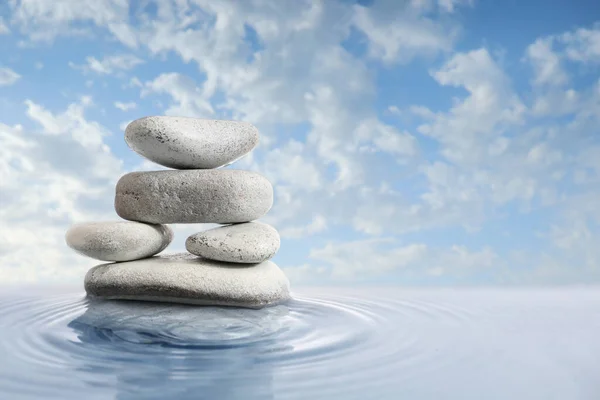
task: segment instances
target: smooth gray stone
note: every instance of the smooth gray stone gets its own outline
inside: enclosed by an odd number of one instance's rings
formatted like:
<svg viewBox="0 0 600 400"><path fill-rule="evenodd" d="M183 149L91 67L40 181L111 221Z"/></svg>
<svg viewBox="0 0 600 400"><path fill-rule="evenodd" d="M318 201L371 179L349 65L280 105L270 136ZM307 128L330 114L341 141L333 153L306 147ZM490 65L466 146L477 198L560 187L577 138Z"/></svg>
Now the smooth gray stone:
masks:
<svg viewBox="0 0 600 400"><path fill-rule="evenodd" d="M186 249L191 253L208 259L228 262L245 263L257 263L273 258L280 246L280 237L276 229L264 223L256 222L244 223L215 228L194 234L188 237L186 241Z"/></svg>
<svg viewBox="0 0 600 400"><path fill-rule="evenodd" d="M124 175L118 182L116 187L115 208L118 215L124 219L152 223L235 223L252 221L261 217L269 211L273 203L273 189L271 184L265 177L253 172L238 170L219 169L221 170L198 170L135 172Z"/></svg>
<svg viewBox="0 0 600 400"><path fill-rule="evenodd" d="M103 261L127 261L140 259L152 256L164 250L171 242L173 238L173 231L166 225L152 225L143 223L127 221L107 221L105 222L92 222L73 225L67 232L65 236L67 245L80 254Z"/></svg>
<svg viewBox="0 0 600 400"><path fill-rule="evenodd" d="M98 265L89 270L84 281L85 289L89 296L111 299L150 301L207 305L235 306L253 308L261 308L265 306L280 303L290 298L288 279L280 268L271 261L250 265L226 263L204 259L187 253L163 255L142 260Z"/></svg>
<svg viewBox="0 0 600 400"><path fill-rule="evenodd" d="M258 144L259 138L258 129L249 123L238 121L199 119L195 118L165 116L150 116L133 121L125 129L125 141L131 149L148 159L166 167L178 169L211 169L230 164L247 154Z"/></svg>

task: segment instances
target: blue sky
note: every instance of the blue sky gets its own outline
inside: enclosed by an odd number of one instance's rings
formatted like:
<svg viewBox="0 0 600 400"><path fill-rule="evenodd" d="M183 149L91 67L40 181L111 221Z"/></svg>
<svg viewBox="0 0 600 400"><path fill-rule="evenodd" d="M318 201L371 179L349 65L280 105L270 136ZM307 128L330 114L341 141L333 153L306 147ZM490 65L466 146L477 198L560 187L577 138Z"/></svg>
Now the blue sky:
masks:
<svg viewBox="0 0 600 400"><path fill-rule="evenodd" d="M285 270L293 284L510 285L597 283L600 278L600 205L600 10L592 1L390 0L358 1L222 1L196 0L150 1L11 0L0 8L0 280L6 283L79 281L94 262L71 252L64 243L64 232L75 222L114 219L114 183L127 171L160 169L128 149L123 140L123 127L131 120L148 115L174 115L245 120L254 123L262 133L259 148L232 167L260 171L275 184L275 206L263 220L274 225L282 235L282 248L274 260ZM209 226L180 225L169 251L183 251L186 236Z"/></svg>

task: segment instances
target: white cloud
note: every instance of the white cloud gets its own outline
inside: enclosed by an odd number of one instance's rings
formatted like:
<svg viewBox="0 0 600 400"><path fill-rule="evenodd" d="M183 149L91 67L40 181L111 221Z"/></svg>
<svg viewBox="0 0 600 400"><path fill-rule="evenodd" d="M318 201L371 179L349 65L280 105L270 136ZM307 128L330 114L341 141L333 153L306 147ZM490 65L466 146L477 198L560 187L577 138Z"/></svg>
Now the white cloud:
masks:
<svg viewBox="0 0 600 400"><path fill-rule="evenodd" d="M138 105L134 102L129 102L125 103L121 102L116 101L118 102L114 102L114 106L122 111L126 111L125 112L136 108L137 106Z"/></svg>
<svg viewBox="0 0 600 400"><path fill-rule="evenodd" d="M207 118L214 114L214 109L200 88L197 87L195 82L190 78L178 73L164 73L155 78L153 81L146 82L142 91L142 98L151 93L168 94L175 104L165 110L165 114L170 115Z"/></svg>
<svg viewBox="0 0 600 400"><path fill-rule="evenodd" d="M489 219L502 212L502 206L517 203L521 212L526 212L537 199L544 205L556 204L562 182L566 179L569 164L583 147L578 147L579 141L565 147L565 138L581 136L581 127L547 126L536 121L537 127L532 129L526 126L531 115L519 97L511 88L511 82L485 49L456 54L432 75L440 84L464 87L469 94L461 99L455 98L452 107L446 112L433 113L428 108L412 106L408 109L425 121L417 129L422 133L435 139L440 146L439 154L445 158L421 164L420 171L427 183L427 190L419 194L420 201L409 200L401 193L381 193L359 202L352 220L355 229L373 235L392 232L403 233L445 226L462 226L468 230L477 230ZM565 97L571 101L548 103L543 112L562 107L561 114L578 113L575 119L593 130L590 118L599 118L590 111L596 109L592 93L578 94L566 88ZM539 102L534 106L533 113L538 115L542 109Z"/></svg>
<svg viewBox="0 0 600 400"><path fill-rule="evenodd" d="M458 32L456 26L443 24L439 21L435 21L425 16L426 11L430 11L428 2L412 2L408 3L391 0L375 2L370 8L356 5L353 20L354 24L369 38L369 51L371 56L380 59L386 63L400 62L405 63L420 55L434 55L439 52L451 50ZM455 1L440 1L440 5L448 11L452 11Z"/></svg>
<svg viewBox="0 0 600 400"><path fill-rule="evenodd" d="M436 139L441 146L440 153L450 164L439 161L422 165L421 170L429 183L429 190L420 196L424 203L405 207L403 211L383 207L387 212L371 207L375 217L371 219L369 230L394 229L386 222L400 217L404 229L411 230L410 226L416 223L421 230L428 225L460 224L473 229L482 222L486 211L485 205L488 200L504 202L520 198L529 199L531 195L531 180L519 180L511 175L515 160L507 159L506 155L517 148L516 143L503 134L508 127L519 127L524 114L525 107L511 89L510 81L484 48L466 53L457 53L438 70L432 72L432 76L442 85L465 87L469 95L461 100L456 99L452 108L446 113L433 113L423 107L410 107L414 114L424 117L426 121L418 129L421 133ZM369 218L368 209L361 209L354 222L365 229L365 223ZM383 227L377 228L372 224L379 220ZM394 203L391 198L389 207Z"/></svg>
<svg viewBox="0 0 600 400"><path fill-rule="evenodd" d="M458 6L466 5L467 6L472 6L474 2L474 0L438 0L438 3L440 7L441 8L445 11L451 13L455 11Z"/></svg>
<svg viewBox="0 0 600 400"><path fill-rule="evenodd" d="M392 105L388 107L387 111L392 114L399 115L401 114L401 110L396 106L394 105Z"/></svg>
<svg viewBox="0 0 600 400"><path fill-rule="evenodd" d="M391 238L357 240L346 242L330 242L320 248L315 248L310 251L310 259L315 261L298 266L283 266L289 276L292 284L323 283L339 281L344 282L376 279L381 276L390 276L407 281L415 278L428 276L428 279L442 279L449 277L458 282L468 282L473 276L490 274L500 276L506 272L506 262L488 246L475 251L456 244L448 247L432 247L422 243L401 244L397 239Z"/></svg>
<svg viewBox="0 0 600 400"><path fill-rule="evenodd" d="M291 140L286 144L268 151L258 169L270 179L275 186L282 185L293 187L296 193L304 191L309 192L321 189L324 182L324 178L320 170L319 162L304 144L295 140Z"/></svg>
<svg viewBox="0 0 600 400"><path fill-rule="evenodd" d="M308 225L302 226L293 226L287 227L279 231L281 237L288 238L303 238L311 235L317 233L323 232L327 227L327 223L325 218L321 215L316 215Z"/></svg>
<svg viewBox="0 0 600 400"><path fill-rule="evenodd" d="M531 276L526 276L527 282L559 284L583 282L588 283L597 282L600 277L600 249L597 244L600 232L598 228L600 220L600 208L597 204L598 191L595 185L594 190L580 196L572 196L564 205L563 219L552 226L543 236L551 241L554 246L549 249L538 262Z"/></svg>
<svg viewBox="0 0 600 400"><path fill-rule="evenodd" d="M558 37L566 45L565 54L570 60L585 63L600 63L600 24L596 24L592 29L584 28L580 28L570 32L566 32Z"/></svg>
<svg viewBox="0 0 600 400"><path fill-rule="evenodd" d="M85 71L91 71L103 75L107 75L122 71L129 70L140 64L142 64L144 61L137 57L131 54L116 54L118 55L106 56L100 60L92 56L85 57L87 64L80 66L70 63L71 67L84 70Z"/></svg>
<svg viewBox="0 0 600 400"><path fill-rule="evenodd" d="M328 284L330 277L329 269L323 266L317 267L307 263L306 264L291 266L287 266L283 267L286 275L291 283L292 289L293 291L296 285L304 285L308 284L312 285L319 284Z"/></svg>
<svg viewBox="0 0 600 400"><path fill-rule="evenodd" d="M416 139L409 132L400 132L392 126L381 123L377 118L371 118L362 121L357 127L355 133L355 140L357 140L357 146L363 150L370 148L361 146L364 142L371 143L373 151L388 153L395 155L407 157L415 156L418 151L418 145Z"/></svg>
<svg viewBox="0 0 600 400"><path fill-rule="evenodd" d="M526 58L531 64L534 70L533 84L537 85L533 102L532 111L535 116L563 116L575 113L580 109L587 107L584 103L590 95L588 88L576 90L571 87L565 87L572 79L566 71L566 63L592 64L600 62L600 25L595 25L592 29L581 28L561 34L551 35L539 38L527 48ZM579 67L573 71L580 71Z"/></svg>
<svg viewBox="0 0 600 400"><path fill-rule="evenodd" d="M341 45L349 31L353 19L339 16L351 14L352 9L335 2L329 2L324 5L314 4L309 8L301 2L294 3L294 7L279 5L267 7L257 4L234 2L215 3L198 0L205 13L216 16L214 28L210 25L183 29L168 18L173 15L193 19L193 8L177 7L161 2L158 15L164 17L143 28L150 51L157 54L173 51L186 61L194 60L206 77L204 84L198 88L190 79L177 74L164 74L147 84L143 92L146 96L149 91L169 94L174 101L165 112L183 115L205 116L210 111L208 103L218 91L226 100L216 104L216 113L237 119L243 119L257 124L266 135L278 124L308 122L311 126L307 146L324 159L323 166L336 165L337 175L334 186L341 190L364 182L363 156L347 145L347 133L352 131L364 120L372 119L372 111L362 105L373 96L373 82L362 62L353 58ZM411 150L405 134L390 135L380 129L377 143L365 143L379 148L391 144L396 152ZM258 34L262 49L252 55L245 39L244 25L253 28Z"/></svg>
<svg viewBox="0 0 600 400"><path fill-rule="evenodd" d="M30 100L26 100L27 112L26 112L29 117L39 123L44 129L43 133L49 135L69 135L71 139L78 143L85 148L94 148L102 151L97 156L104 154L109 157L112 157L109 147L104 143L103 138L111 134L109 131L97 122L89 122L85 120L84 113L85 108L92 104L90 97L82 97L79 103L70 104L65 112L56 116L39 105ZM106 171L106 167L97 170L96 173L100 173ZM115 163L110 162L105 165L110 166Z"/></svg>
<svg viewBox="0 0 600 400"><path fill-rule="evenodd" d="M55 114L29 99L26 103L28 116L42 127L40 132L0 124L0 135L3 145L0 149L0 204L0 278L3 282L44 281L81 279L87 268L94 265L94 261L78 255L68 248L64 241L64 234L72 223L94 220L117 219L113 209L114 184L122 172L121 163L112 153L104 141L108 131L96 122L85 120L84 110L91 105L90 100L85 98L80 102L69 105L65 111Z"/></svg>
<svg viewBox="0 0 600 400"><path fill-rule="evenodd" d="M360 277L378 275L405 267L420 260L426 254L427 246L423 244L414 244L403 246L395 246L389 247L384 245L394 244L394 240L386 239L371 239L366 240L338 243L329 243L322 248L310 250L310 258L328 264L330 268L331 277L335 279L356 279Z"/></svg>
<svg viewBox="0 0 600 400"><path fill-rule="evenodd" d="M562 67L560 57L557 53L553 51L553 38L542 38L536 40L533 44L529 45L526 52L526 56L533 66L535 74L533 84L538 85L543 85L547 84L554 85L562 85L568 82L568 76L566 72Z"/></svg>
<svg viewBox="0 0 600 400"><path fill-rule="evenodd" d="M500 135L506 125L518 124L522 119L525 107L511 89L511 83L484 48L464 53L457 53L439 71L435 71L431 74L440 84L463 87L469 92L469 96L454 105L448 113L437 115L435 121L420 126L419 131L438 140L444 147L441 153L449 160L459 164L480 163L487 157L487 142Z"/></svg>
<svg viewBox="0 0 600 400"><path fill-rule="evenodd" d="M573 89L563 89L553 88L550 90L538 93L534 100L531 111L536 117L551 116L555 117L564 115L573 114L574 112L582 107L581 100L581 94Z"/></svg>
<svg viewBox="0 0 600 400"><path fill-rule="evenodd" d="M13 84L19 80L21 76L21 75L17 73L9 68L5 67L0 67L0 86L8 86Z"/></svg>
<svg viewBox="0 0 600 400"><path fill-rule="evenodd" d="M450 247L450 249L441 253L441 257L438 257L438 267L444 268L446 273L453 273L452 268L471 269L477 269L484 270L496 267L500 257L489 247L485 247L479 251L471 251L464 246L454 245Z"/></svg>
<svg viewBox="0 0 600 400"><path fill-rule="evenodd" d="M261 129L260 147L233 167L256 170L267 176L275 185L275 206L265 219L276 226L284 237L301 239L310 235L336 234L340 229L378 236L428 231L441 227L476 230L488 220L502 218L505 213L517 219L530 208L552 206L576 209L567 221L584 221L595 218L600 167L594 141L600 114L600 86L573 89L565 68L574 62L594 65L597 59L595 29L581 29L534 41L525 57L533 66L533 94L516 91L510 78L486 47L452 54L459 29L450 13L471 2L447 0L377 1L369 9L346 2L158 1L155 7L131 7L121 0L102 0L97 2L12 0L12 26L34 41L49 41L60 35L89 35L94 41L139 48L163 74L123 81L122 90L139 89L150 109L164 114L248 120ZM69 222L113 216L111 200L114 181L123 171L119 160L107 146L109 130L85 116L94 105L90 98L84 98L59 112L28 99L25 113L42 127L40 132L2 125L7 144L0 160L7 207L0 222L19 233L13 238L4 230L5 260L22 275L32 277L29 266L44 260L27 258L26 250L13 242L37 240L48 262L47 274L54 274L64 265L79 265L84 259L70 254L60 242ZM312 250L312 262L289 268L294 277L309 274L325 279L361 279L378 274L437 277L476 274L481 270L505 271L509 262L486 245L475 250L461 245L438 248L425 243L376 238L322 246ZM373 62L396 68L419 57L449 55L430 75L439 85L456 88L457 97L423 105L389 106L392 122L381 120L375 107L378 94ZM586 255L576 263L591 266L596 255L592 248L597 232L592 223L553 222L550 238L567 261L571 251ZM137 56L122 53L106 57L91 53L82 69L102 75L121 74L142 62ZM344 43L357 30L363 33L370 60L347 50ZM528 259L541 277L559 265L557 261L545 270L540 255ZM177 63L159 64L175 57L198 68L198 74L177 69ZM162 168L140 158L135 168L145 170ZM112 97L108 103L126 111L133 103L117 102ZM199 228L188 226L176 229L181 238ZM404 119L419 121L418 129L404 126ZM574 183L578 195L564 191ZM438 106L451 99L453 104L446 109ZM74 88L70 88L60 95L69 96ZM174 248L184 249L179 239Z"/></svg>
<svg viewBox="0 0 600 400"><path fill-rule="evenodd" d="M121 0L99 0L88 2L82 2L78 0L54 0L50 2L43 0L14 0L8 3L12 9L12 21L20 26L22 32L28 35L33 42L48 42L60 35L73 35L90 34L90 30L82 27L78 22L90 22L100 27L106 27L118 40L127 45L133 47L137 46L137 39L132 28L128 25L129 9L128 3Z"/></svg>
<svg viewBox="0 0 600 400"><path fill-rule="evenodd" d="M11 33L10 32L10 30L8 27L5 23L3 18L1 16L0 18L0 35L7 34Z"/></svg>
<svg viewBox="0 0 600 400"><path fill-rule="evenodd" d="M137 87L141 88L143 87L143 83L136 77L132 77L131 79L130 77L129 83L123 85L123 88L132 88Z"/></svg>
<svg viewBox="0 0 600 400"><path fill-rule="evenodd" d="M414 105L409 107L409 111L413 114L423 119L434 119L435 117L435 113L425 106Z"/></svg>
<svg viewBox="0 0 600 400"><path fill-rule="evenodd" d="M554 244L562 249L571 250L581 248L583 244L589 243L590 240L593 240L593 235L585 221L577 220L572 222L567 226L563 227L555 225L552 227L549 233Z"/></svg>
<svg viewBox="0 0 600 400"><path fill-rule="evenodd" d="M168 94L173 100L164 113L205 117L213 114L208 102L219 92L219 99L214 108L215 114L254 122L261 130L261 146L252 156L241 160L239 166L252 168L265 174L274 182L276 189L276 202L268 220L282 229L299 227L298 220L311 220L315 207L338 223L352 219L354 208L347 205L339 206L340 200L330 193L336 192L345 199L343 203L352 202L356 194L339 192L368 182L366 164L383 165L377 154L360 152L359 148L385 149L402 159L414 153L415 146L408 134L376 121L369 108L363 106L373 95L373 82L362 62L354 58L344 50L340 43L347 35L351 20L338 17L352 10L333 2L307 8L300 2L294 4L295 9L278 5L265 8L259 5L248 7L248 3L232 2L224 4L201 2L203 11L215 16L215 26L193 26L183 30L166 16L179 15L182 21L194 16L193 9L179 8L161 2L159 15L163 17L143 29L150 51L158 55L173 51L186 62L195 61L207 80L200 86L189 78L175 73L164 74L145 84L141 94L146 97L152 94ZM307 121L310 127L307 142L300 148L279 135L282 124L293 124ZM261 44L260 51L251 55L244 39L244 24L256 30ZM272 148L271 136L279 137L277 149ZM367 126L373 129L355 131L358 126ZM333 169L335 178L330 182Z"/></svg>

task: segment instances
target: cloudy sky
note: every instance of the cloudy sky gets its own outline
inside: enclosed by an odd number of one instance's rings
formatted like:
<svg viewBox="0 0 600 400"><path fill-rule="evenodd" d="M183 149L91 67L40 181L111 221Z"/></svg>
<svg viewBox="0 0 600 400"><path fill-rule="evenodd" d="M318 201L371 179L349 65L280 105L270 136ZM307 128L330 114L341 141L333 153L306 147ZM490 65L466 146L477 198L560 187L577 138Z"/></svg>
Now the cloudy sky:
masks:
<svg viewBox="0 0 600 400"><path fill-rule="evenodd" d="M0 2L0 283L42 282L81 282L87 269L97 263L71 252L64 243L64 233L73 222L118 219L113 208L115 182L127 171L159 169L126 147L123 129L131 120L151 114L246 120L256 125L261 133L260 147L233 167L260 171L275 185L275 205L264 221L273 224L282 234L282 248L274 260L285 270L294 284L496 285L596 283L600 280L600 14L595 0L516 1L468 0L280 0L215 1L211 0L11 0ZM174 226L176 236L168 251L182 251L186 236L207 226Z"/></svg>

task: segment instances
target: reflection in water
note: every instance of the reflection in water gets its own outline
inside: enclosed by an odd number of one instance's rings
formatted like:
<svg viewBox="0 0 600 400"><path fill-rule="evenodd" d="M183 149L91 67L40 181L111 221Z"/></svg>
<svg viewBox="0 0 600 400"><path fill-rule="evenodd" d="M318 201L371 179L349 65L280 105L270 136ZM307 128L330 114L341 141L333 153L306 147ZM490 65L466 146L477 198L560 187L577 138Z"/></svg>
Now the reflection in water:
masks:
<svg viewBox="0 0 600 400"><path fill-rule="evenodd" d="M491 289L429 290L314 288L295 293L295 300L280 306L258 310L128 302L88 302L80 292L63 294L52 292L27 294L0 292L0 400L192 399L357 400L371 399L384 400L412 399L427 400L522 400L596 400L600 398L597 375L600 368L600 288L499 290Z"/></svg>
<svg viewBox="0 0 600 400"><path fill-rule="evenodd" d="M154 398L203 399L273 399L272 381L274 375L269 363L260 363L260 356L278 348L274 336L282 332L288 313L286 305L256 310L210 307L200 307L126 301L90 301L84 314L67 324L76 331L81 353L91 353L95 355L76 367L81 376L88 377L87 384L96 387L106 385L116 388L116 399ZM109 379L112 374L115 379L114 383Z"/></svg>

